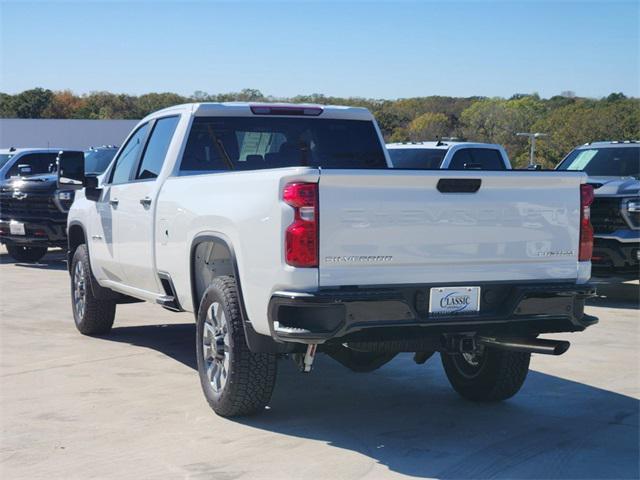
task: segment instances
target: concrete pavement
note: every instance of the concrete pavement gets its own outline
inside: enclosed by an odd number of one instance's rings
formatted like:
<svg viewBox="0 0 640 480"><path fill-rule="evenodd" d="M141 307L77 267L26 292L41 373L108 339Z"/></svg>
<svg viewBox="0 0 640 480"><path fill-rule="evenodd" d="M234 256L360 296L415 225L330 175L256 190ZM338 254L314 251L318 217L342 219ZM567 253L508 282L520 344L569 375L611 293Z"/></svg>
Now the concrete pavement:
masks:
<svg viewBox="0 0 640 480"><path fill-rule="evenodd" d="M572 348L562 357L533 356L531 373L518 397L498 405L478 405L461 400L448 385L437 355L420 367L405 354L372 374L353 374L328 358L320 358L312 375L297 374L291 362L281 362L277 387L269 409L259 416L241 420L217 418L204 401L195 368L193 315L175 314L149 304L119 305L113 332L102 338L83 337L74 328L69 297L69 280L62 253L50 253L39 265L14 264L4 251L0 252L0 416L1 423L0 472L3 479L168 478L212 479L261 478L377 479L382 478L639 478L640 352L638 346L640 327L637 283L601 289L606 296L594 301L587 311L600 317L600 324L582 333L551 336L572 340Z"/></svg>

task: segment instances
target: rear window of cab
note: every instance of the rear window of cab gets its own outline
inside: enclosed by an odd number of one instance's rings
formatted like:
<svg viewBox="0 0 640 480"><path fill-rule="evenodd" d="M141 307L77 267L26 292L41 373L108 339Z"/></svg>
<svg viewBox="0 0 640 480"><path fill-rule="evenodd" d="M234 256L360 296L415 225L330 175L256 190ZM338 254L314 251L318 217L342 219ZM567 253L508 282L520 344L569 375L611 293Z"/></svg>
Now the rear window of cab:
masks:
<svg viewBox="0 0 640 480"><path fill-rule="evenodd" d="M383 148L374 123L370 121L262 116L251 117L198 117L194 119L180 165L180 174L184 175L231 170L252 170L283 167L306 166L334 169L388 169Z"/></svg>

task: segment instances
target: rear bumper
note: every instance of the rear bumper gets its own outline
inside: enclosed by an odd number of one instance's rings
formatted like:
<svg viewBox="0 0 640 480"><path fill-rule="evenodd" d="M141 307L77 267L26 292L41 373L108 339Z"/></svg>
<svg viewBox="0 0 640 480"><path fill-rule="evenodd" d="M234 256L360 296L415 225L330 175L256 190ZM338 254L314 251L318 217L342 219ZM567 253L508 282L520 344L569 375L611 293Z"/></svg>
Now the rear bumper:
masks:
<svg viewBox="0 0 640 480"><path fill-rule="evenodd" d="M491 283L480 285L482 293L479 313L434 318L429 315L429 289L446 285L425 285L405 287L363 288L354 287L335 290L321 290L313 293L288 291L277 292L272 296L269 306L269 321L272 338L284 342L321 343L341 339L352 338L367 331L375 331L378 338L381 331L395 337L399 333L414 335L472 332L497 335L581 331L597 322L597 318L583 313L585 299L595 295L595 289L590 285L578 285L570 283L525 283L521 284Z"/></svg>
<svg viewBox="0 0 640 480"><path fill-rule="evenodd" d="M9 221L4 220L0 220L0 243L7 244L12 244L25 246L62 247L67 245L66 223L62 223L41 221L31 222L32 221L23 222L25 227L25 235L14 235L10 234Z"/></svg>
<svg viewBox="0 0 640 480"><path fill-rule="evenodd" d="M592 262L593 272L594 276L624 276L635 279L640 278L640 241L634 242L623 242L613 239L605 239L596 237L594 240L594 246Z"/></svg>

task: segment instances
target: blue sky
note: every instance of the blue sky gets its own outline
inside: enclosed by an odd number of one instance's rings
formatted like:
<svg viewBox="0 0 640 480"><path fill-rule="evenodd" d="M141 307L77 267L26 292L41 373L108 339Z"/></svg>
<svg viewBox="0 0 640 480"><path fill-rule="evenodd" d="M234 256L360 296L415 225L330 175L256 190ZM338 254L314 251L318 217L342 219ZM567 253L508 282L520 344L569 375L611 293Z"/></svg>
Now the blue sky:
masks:
<svg viewBox="0 0 640 480"><path fill-rule="evenodd" d="M640 96L639 2L589 2L549 1L527 2L301 2L187 2L47 1L33 2L0 0L0 90L13 93L37 86L58 90L70 89L78 93L102 90L135 94L165 91L190 94L199 89L213 94L253 87L273 96L319 93L330 95L393 98L430 95L497 96L537 92L545 98L569 89L581 96L600 97L617 90L632 96Z"/></svg>

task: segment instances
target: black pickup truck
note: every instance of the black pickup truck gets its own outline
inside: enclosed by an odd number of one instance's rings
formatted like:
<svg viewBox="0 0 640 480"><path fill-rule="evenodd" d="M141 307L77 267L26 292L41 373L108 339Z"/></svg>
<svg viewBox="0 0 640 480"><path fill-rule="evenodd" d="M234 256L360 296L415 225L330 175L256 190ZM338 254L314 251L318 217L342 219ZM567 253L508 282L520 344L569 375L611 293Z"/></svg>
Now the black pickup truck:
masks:
<svg viewBox="0 0 640 480"><path fill-rule="evenodd" d="M68 210L74 200L74 190L58 190L55 157L44 173L36 173L43 170L30 165L28 158L18 162L0 181L0 243L5 245L10 256L20 262L37 262L47 253L48 249L57 247L66 248L67 242L66 226ZM117 151L117 146L104 146L90 149L84 152L87 171L94 174L103 172Z"/></svg>
<svg viewBox="0 0 640 480"><path fill-rule="evenodd" d="M592 261L594 276L625 279L640 279L640 143L636 141L605 141L588 143L573 150L558 166L557 170L581 170L589 175L589 182L594 188L595 197L591 209L591 221L594 231L594 247Z"/></svg>

